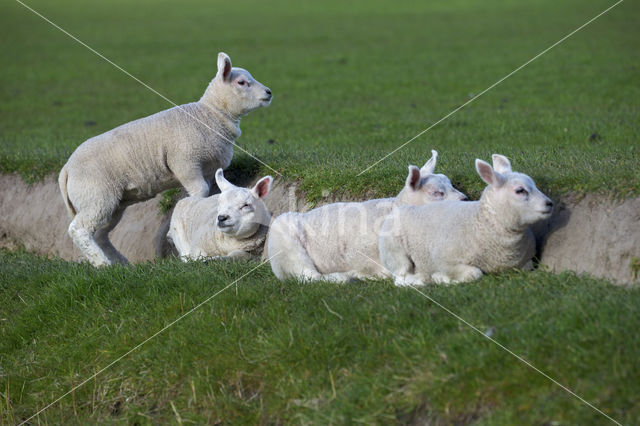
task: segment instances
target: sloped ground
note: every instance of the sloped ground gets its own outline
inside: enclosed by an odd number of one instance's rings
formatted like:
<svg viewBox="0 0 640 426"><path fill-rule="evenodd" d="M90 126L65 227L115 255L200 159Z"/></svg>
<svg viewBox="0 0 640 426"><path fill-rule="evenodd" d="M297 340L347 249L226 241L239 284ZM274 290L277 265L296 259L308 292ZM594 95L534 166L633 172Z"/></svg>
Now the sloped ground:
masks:
<svg viewBox="0 0 640 426"><path fill-rule="evenodd" d="M612 200L602 196L588 195L583 197L568 197L562 200L556 200L556 213L550 221L537 227L540 264L557 272L569 270L611 280L620 283L638 282L637 262L640 257L640 197L623 200ZM0 175L0 240L4 246L24 245L27 250L37 253L57 256L67 260L82 260L80 252L74 247L66 232L69 221L54 177L50 176L44 182L27 185L18 175ZM112 240L129 260L136 262L154 259L157 255L167 251L164 240L169 214L160 214L159 196L151 200L129 207L120 223L112 233ZM266 202L274 217L286 211L307 211L310 207L296 189L296 184L277 182Z"/></svg>

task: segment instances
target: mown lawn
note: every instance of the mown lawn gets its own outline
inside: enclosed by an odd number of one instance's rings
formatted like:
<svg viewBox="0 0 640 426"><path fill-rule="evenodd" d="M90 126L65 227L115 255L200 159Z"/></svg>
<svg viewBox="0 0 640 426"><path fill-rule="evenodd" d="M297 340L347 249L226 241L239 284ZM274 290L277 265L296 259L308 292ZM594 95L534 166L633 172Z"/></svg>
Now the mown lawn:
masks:
<svg viewBox="0 0 640 426"><path fill-rule="evenodd" d="M465 191L476 196L483 186L473 171L473 159L499 152L511 157L515 168L531 174L547 192L596 191L626 196L640 193L640 119L639 3L625 2L359 178L359 172L609 6L614 0L520 1L349 2L241 1L212 3L208 1L135 1L85 2L70 0L54 3L32 0L28 4L179 104L198 99L215 72L216 52L226 50L236 65L245 67L275 92L272 106L246 117L238 143L290 179L300 180L310 199L318 198L324 189L336 192L393 194L409 163L424 163L432 148L440 150L442 169ZM0 172L18 171L29 180L57 171L76 146L88 137L170 106L161 99L15 2L0 5L0 56L2 60L0 96ZM274 173L238 150L233 167L254 173Z"/></svg>
<svg viewBox="0 0 640 426"><path fill-rule="evenodd" d="M422 421L491 424L607 424L608 420L468 327L411 288L395 288L390 281L364 282L351 285L279 283L264 265L41 414L38 421L56 424L126 421L152 424L164 421L246 423L380 423ZM20 422L142 341L258 265L254 263L222 264L183 264L175 259L135 266L95 269L86 265L50 260L19 252L0 252L0 420L7 423ZM421 290L619 421L630 425L640 417L639 317L640 291L613 286L601 281L539 271L487 277L476 283L450 287L432 286Z"/></svg>

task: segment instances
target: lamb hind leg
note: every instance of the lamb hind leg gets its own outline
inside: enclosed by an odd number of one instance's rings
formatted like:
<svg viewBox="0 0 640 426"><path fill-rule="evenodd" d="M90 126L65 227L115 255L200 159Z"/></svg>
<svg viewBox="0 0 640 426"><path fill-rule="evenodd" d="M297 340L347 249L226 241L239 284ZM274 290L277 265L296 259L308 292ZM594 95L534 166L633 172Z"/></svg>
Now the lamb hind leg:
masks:
<svg viewBox="0 0 640 426"><path fill-rule="evenodd" d="M267 251L272 270L278 279L296 278L302 281L313 281L322 280L322 275L317 269L313 261L301 243L296 233L295 219L283 218L279 221L277 220L272 224L269 234L267 246Z"/></svg>
<svg viewBox="0 0 640 426"><path fill-rule="evenodd" d="M392 275L396 286L407 286L422 285L426 284L428 280L420 274L415 274L415 265L411 258L406 253L399 241L395 238L391 237L381 237L379 244L379 251L380 259L386 271Z"/></svg>
<svg viewBox="0 0 640 426"><path fill-rule="evenodd" d="M317 270L314 263L302 247L291 247L290 252L286 253L281 253L282 258L278 259L278 263L282 266L286 265L287 275L306 282L313 281L325 280L324 275Z"/></svg>
<svg viewBox="0 0 640 426"><path fill-rule="evenodd" d="M72 221L68 228L68 232L75 245L79 248L84 256L89 260L91 264L97 267L107 265L111 265L113 262L96 241L95 234L98 227L95 220L80 212Z"/></svg>
<svg viewBox="0 0 640 426"><path fill-rule="evenodd" d="M128 264L128 260L114 247L109 238L109 234L121 220L125 207L119 207L116 211L106 225L97 230L94 237L96 242L102 249L109 259L111 263Z"/></svg>

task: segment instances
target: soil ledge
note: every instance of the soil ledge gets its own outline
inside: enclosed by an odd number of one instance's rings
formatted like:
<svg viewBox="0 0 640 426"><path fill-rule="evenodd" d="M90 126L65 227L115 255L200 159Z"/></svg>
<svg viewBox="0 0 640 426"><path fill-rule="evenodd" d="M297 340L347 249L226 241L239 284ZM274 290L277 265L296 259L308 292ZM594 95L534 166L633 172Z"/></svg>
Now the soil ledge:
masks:
<svg viewBox="0 0 640 426"><path fill-rule="evenodd" d="M614 200L598 195L588 195L580 198L570 196L555 201L557 208L551 219L535 228L538 244L538 255L541 265L555 271L573 270L577 273L586 273L621 284L640 283L638 267L640 256L640 197L623 200ZM0 175L0 247L14 248L21 245L31 252L55 256L74 261L82 260L81 254L67 235L69 220L58 188L56 176L50 176L43 181L29 186L17 174ZM153 199L129 207L118 225L111 233L112 242L131 262L138 262L151 260L168 252L165 237L171 212L161 214L159 205L160 195ZM295 183L278 181L265 201L274 217L286 211L305 211L312 207L299 192ZM337 201L330 196L326 202Z"/></svg>

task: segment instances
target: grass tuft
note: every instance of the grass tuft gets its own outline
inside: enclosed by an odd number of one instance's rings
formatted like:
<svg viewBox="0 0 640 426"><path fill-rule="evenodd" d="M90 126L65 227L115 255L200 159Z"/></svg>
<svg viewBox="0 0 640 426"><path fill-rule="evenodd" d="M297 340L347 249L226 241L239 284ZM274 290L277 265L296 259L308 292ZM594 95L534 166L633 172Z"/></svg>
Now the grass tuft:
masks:
<svg viewBox="0 0 640 426"><path fill-rule="evenodd" d="M167 190L162 193L162 197L159 202L160 214L163 215L167 213L174 208L176 204L180 199L183 194L182 189L178 188Z"/></svg>

